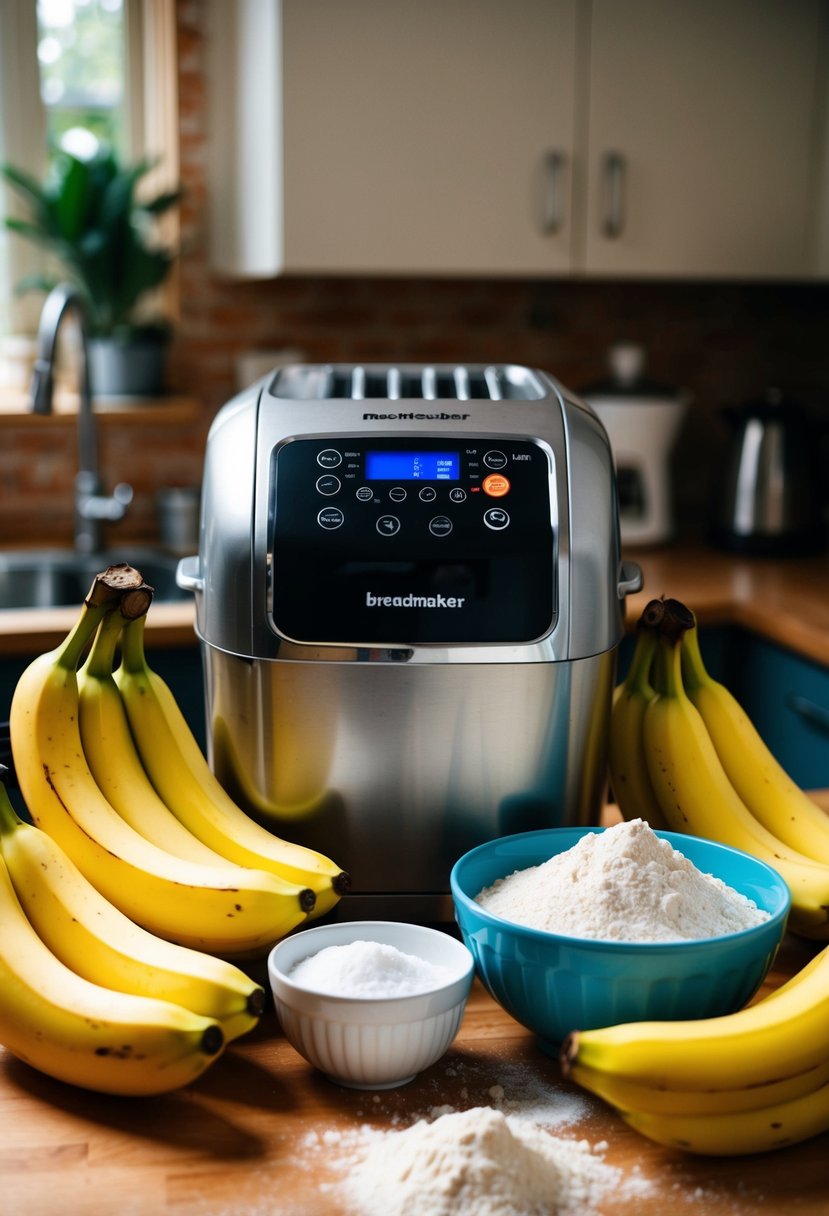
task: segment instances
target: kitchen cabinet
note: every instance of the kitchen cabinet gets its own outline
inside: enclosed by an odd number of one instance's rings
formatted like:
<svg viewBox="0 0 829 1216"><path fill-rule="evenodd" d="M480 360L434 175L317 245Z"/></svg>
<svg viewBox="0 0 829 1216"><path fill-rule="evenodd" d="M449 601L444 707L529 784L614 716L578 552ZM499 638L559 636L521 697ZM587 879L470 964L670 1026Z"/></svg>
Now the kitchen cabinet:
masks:
<svg viewBox="0 0 829 1216"><path fill-rule="evenodd" d="M826 184L825 86L820 59L827 41L827 12L820 0L783 5L767 0L498 0L348 0L283 0L278 8L244 0L229 5L213 0L211 12L211 182L216 198L213 261L225 273L256 276L281 272L726 277L808 277L828 272L826 209L820 195Z"/></svg>
<svg viewBox="0 0 829 1216"><path fill-rule="evenodd" d="M738 632L728 662L729 685L780 763L802 788L821 788L829 786L829 668L807 660L758 636Z"/></svg>

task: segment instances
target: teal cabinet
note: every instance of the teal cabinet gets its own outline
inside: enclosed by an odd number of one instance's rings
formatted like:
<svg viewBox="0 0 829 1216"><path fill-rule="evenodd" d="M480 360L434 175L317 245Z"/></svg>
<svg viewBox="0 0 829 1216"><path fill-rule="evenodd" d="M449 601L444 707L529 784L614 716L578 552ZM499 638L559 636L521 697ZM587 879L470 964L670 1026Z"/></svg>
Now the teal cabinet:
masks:
<svg viewBox="0 0 829 1216"><path fill-rule="evenodd" d="M829 668L813 662L755 635L735 630L734 647L729 650L726 677L729 687L747 711L759 732L788 773L803 788L829 788Z"/></svg>

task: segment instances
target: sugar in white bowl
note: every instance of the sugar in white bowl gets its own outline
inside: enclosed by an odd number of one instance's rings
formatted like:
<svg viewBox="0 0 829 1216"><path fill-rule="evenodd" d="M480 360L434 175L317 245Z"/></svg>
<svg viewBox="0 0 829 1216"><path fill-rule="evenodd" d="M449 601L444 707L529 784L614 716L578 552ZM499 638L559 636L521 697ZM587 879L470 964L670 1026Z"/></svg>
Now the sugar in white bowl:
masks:
<svg viewBox="0 0 829 1216"><path fill-rule="evenodd" d="M459 1029L474 974L474 961L467 947L447 933L417 925L382 921L362 921L318 926L286 938L271 950L268 966L276 1010L285 1035L299 1053L331 1079L351 1088L384 1089L405 1084L444 1055Z"/></svg>

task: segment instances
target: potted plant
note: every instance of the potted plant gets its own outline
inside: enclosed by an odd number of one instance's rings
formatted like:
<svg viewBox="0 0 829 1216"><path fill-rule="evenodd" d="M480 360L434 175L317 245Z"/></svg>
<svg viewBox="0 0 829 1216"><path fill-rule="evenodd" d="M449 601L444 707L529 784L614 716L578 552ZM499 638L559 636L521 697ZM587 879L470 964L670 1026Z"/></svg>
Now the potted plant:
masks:
<svg viewBox="0 0 829 1216"><path fill-rule="evenodd" d="M0 172L29 210L26 218L6 217L5 227L46 250L59 264L87 300L90 331L90 378L95 395L154 395L162 392L166 351L170 333L169 321L148 319L140 312L148 293L163 284L177 255L158 240L158 218L179 203L182 191L172 190L144 201L136 196L136 186L155 164L146 158L131 166L121 166L113 150L98 143L90 155L82 156L61 148L52 156L44 183L10 165L0 166ZM48 291L60 280L46 273L27 276L16 285L19 292L34 288Z"/></svg>

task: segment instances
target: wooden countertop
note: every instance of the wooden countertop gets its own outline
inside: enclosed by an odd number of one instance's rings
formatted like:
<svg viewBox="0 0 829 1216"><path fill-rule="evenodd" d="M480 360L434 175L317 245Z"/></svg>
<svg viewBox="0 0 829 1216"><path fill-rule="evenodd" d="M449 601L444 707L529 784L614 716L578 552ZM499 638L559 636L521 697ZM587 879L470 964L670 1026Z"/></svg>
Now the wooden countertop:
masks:
<svg viewBox="0 0 829 1216"><path fill-rule="evenodd" d="M542 1053L531 1035L504 1013L476 981L458 1037L443 1059L403 1089L379 1092L346 1090L326 1080L301 1058L283 1037L271 1008L253 1034L236 1042L193 1086L160 1098L122 1099L86 1093L40 1075L0 1050L0 1107L4 1122L0 1155L0 1208L5 1216L163 1216L348 1216L338 1184L365 1129L398 1130L445 1104L458 1110L494 1104L491 1087L501 1085L506 1102L521 1102L537 1085L546 1088L542 1109L554 1135L600 1145L605 1162L643 1180L634 1198L614 1198L601 1206L602 1216L662 1216L677 1209L686 1216L825 1215L829 1209L829 1133L788 1149L754 1157L700 1158L660 1147L627 1128L608 1106L562 1081L557 1062ZM787 937L764 991L775 987L815 951Z"/></svg>
<svg viewBox="0 0 829 1216"><path fill-rule="evenodd" d="M645 581L643 591L627 598L627 621L632 626L649 600L663 595L681 600L693 610L702 625L739 625L821 664L829 664L829 555L800 559L765 559L736 557L714 549L679 547L633 550L624 554L641 565Z"/></svg>
<svg viewBox="0 0 829 1216"><path fill-rule="evenodd" d="M663 595L679 599L691 607L703 625L737 624L813 660L829 666L829 555L816 558L783 560L740 558L702 547L674 546L650 550L631 550L624 555L641 564L645 580L644 590L628 598L626 612L628 627L632 627L648 600ZM75 618L75 609L0 611L0 657L34 653L54 647L65 635ZM148 639L153 647L195 646L194 605L191 599L177 603L154 603L147 620Z"/></svg>

